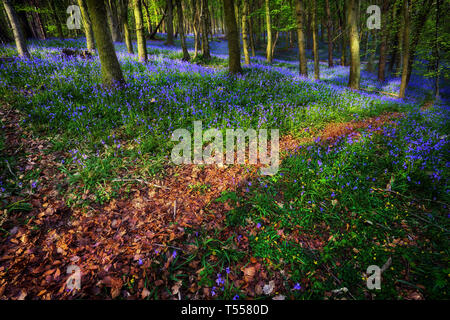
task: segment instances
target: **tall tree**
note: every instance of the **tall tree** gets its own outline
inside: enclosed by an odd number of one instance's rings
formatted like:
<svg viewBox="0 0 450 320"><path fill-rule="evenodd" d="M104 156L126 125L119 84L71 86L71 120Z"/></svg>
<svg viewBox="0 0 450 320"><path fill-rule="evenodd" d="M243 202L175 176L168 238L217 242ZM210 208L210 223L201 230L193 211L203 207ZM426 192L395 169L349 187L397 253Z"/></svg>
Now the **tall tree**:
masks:
<svg viewBox="0 0 450 320"><path fill-rule="evenodd" d="M297 32L298 37L299 59L299 65L300 75L306 77L308 76L307 63L306 53L305 48L304 22L304 0L296 0L295 11L296 9Z"/></svg>
<svg viewBox="0 0 450 320"><path fill-rule="evenodd" d="M387 42L389 33L388 22L388 15L390 4L389 0L383 0L382 9L382 22L381 29L382 27L381 35L381 39L379 56L378 73L378 81L383 82L385 81L385 74L387 55L387 46L388 46Z"/></svg>
<svg viewBox="0 0 450 320"><path fill-rule="evenodd" d="M356 0L347 0L347 23L349 31L350 47L350 73L348 86L353 89L359 89L360 83L360 56L359 39L357 23L357 9Z"/></svg>
<svg viewBox="0 0 450 320"><path fill-rule="evenodd" d="M207 60L211 59L209 43L208 36L208 17L209 13L208 2L207 0L201 0L200 18L201 26L201 31L202 39L201 43L202 47L202 51L203 59Z"/></svg>
<svg viewBox="0 0 450 320"><path fill-rule="evenodd" d="M326 4L327 24L327 31L328 51L328 65L329 67L333 67L333 50L332 31L332 26L333 22L332 21L331 12L329 2L329 0L326 0Z"/></svg>
<svg viewBox="0 0 450 320"><path fill-rule="evenodd" d="M105 4L108 24L110 28L113 41L117 42L121 41L120 31L119 31L117 18L116 14L117 12L114 0L105 0Z"/></svg>
<svg viewBox="0 0 450 320"><path fill-rule="evenodd" d="M200 39L199 35L200 31L200 15L199 13L200 11L198 7L198 0L192 0L192 10L193 20L194 42L194 60L197 57L200 45Z"/></svg>
<svg viewBox="0 0 450 320"><path fill-rule="evenodd" d="M51 13L55 22L57 32L57 36L60 38L63 38L64 36L60 19L56 9L55 2L50 0L48 0L49 5L50 7Z"/></svg>
<svg viewBox="0 0 450 320"><path fill-rule="evenodd" d="M137 41L138 53L139 61L144 62L142 61L147 61L147 52L144 26L142 12L142 5L141 0L133 0L134 14L135 18L136 30Z"/></svg>
<svg viewBox="0 0 450 320"><path fill-rule="evenodd" d="M242 31L243 47L245 63L247 65L251 64L250 63L249 48L248 37L248 30L247 26L248 26L247 22L248 16L248 0L243 0L242 19Z"/></svg>
<svg viewBox="0 0 450 320"><path fill-rule="evenodd" d="M266 58L268 63L272 63L273 56L272 55L273 50L272 49L272 44L273 46L272 39L272 30L270 14L270 2L269 0L265 0L265 13L267 32L267 41L266 54Z"/></svg>
<svg viewBox="0 0 450 320"><path fill-rule="evenodd" d="M410 0L403 0L403 4L402 11L404 24L403 29L403 43L402 50L403 48L402 61L402 74L400 87L399 94L399 98L404 98L405 96L407 85L408 70L410 55Z"/></svg>
<svg viewBox="0 0 450 320"><path fill-rule="evenodd" d="M182 60L186 61L190 61L190 56L187 47L185 39L185 33L183 23L184 20L182 7L181 0L175 0L176 2L178 17L178 28L180 36L181 44L183 53L183 57Z"/></svg>
<svg viewBox="0 0 450 320"><path fill-rule="evenodd" d="M86 0L78 0L78 5L79 5L82 17L86 40L87 50L91 52L94 52L95 48L94 40L94 36L91 19L90 18L86 3Z"/></svg>
<svg viewBox="0 0 450 320"><path fill-rule="evenodd" d="M228 42L229 60L229 73L237 73L242 72L240 61L239 35L238 33L233 0L224 0L224 8L226 28Z"/></svg>
<svg viewBox="0 0 450 320"><path fill-rule="evenodd" d="M128 53L133 54L134 52L131 38L128 20L128 0L119 0L119 14L121 23L123 26L124 35Z"/></svg>
<svg viewBox="0 0 450 320"><path fill-rule="evenodd" d="M22 57L29 58L30 56L20 23L15 10L13 6L9 0L3 0L4 7L12 28L13 33L18 53Z"/></svg>
<svg viewBox="0 0 450 320"><path fill-rule="evenodd" d="M167 8L166 23L167 39L165 44L168 45L174 45L174 40L173 21L173 7L172 0L166 0L167 2Z"/></svg>
<svg viewBox="0 0 450 320"><path fill-rule="evenodd" d="M318 36L317 15L317 9L316 0L312 0L312 22L313 40L313 44L314 66L314 79L319 80L320 78L320 67L319 63L318 42Z"/></svg>
<svg viewBox="0 0 450 320"><path fill-rule="evenodd" d="M99 55L101 66L102 81L105 86L109 87L116 86L120 86L125 83L120 65L117 58L109 27L105 24L106 18L106 9L103 1L93 0L87 0L89 15L92 21L93 31Z"/></svg>

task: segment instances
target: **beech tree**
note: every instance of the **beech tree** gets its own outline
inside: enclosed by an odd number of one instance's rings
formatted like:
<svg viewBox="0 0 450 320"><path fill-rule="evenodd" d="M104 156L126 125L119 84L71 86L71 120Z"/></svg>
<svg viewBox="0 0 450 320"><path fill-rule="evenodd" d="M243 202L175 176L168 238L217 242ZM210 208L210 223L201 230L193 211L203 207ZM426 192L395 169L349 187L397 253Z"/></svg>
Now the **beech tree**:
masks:
<svg viewBox="0 0 450 320"><path fill-rule="evenodd" d="M108 87L116 86L120 86L125 83L120 65L117 58L109 27L105 24L106 18L106 9L103 1L91 0L87 0L87 5L90 17L92 21L93 31L100 59L102 80L103 84Z"/></svg>
<svg viewBox="0 0 450 320"><path fill-rule="evenodd" d="M91 19L90 20L89 14L86 3L86 0L77 0L79 5L82 17L86 40L87 50L91 52L93 52L95 49L94 37Z"/></svg>
<svg viewBox="0 0 450 320"><path fill-rule="evenodd" d="M357 23L357 7L356 0L348 0L347 5L347 23L349 31L350 47L350 70L349 81L348 86L353 89L358 90L360 86L360 54L359 39Z"/></svg>
<svg viewBox="0 0 450 320"><path fill-rule="evenodd" d="M226 33L228 41L229 63L229 73L238 73L242 72L240 60L239 36L238 32L233 0L224 0L224 8L226 28Z"/></svg>
<svg viewBox="0 0 450 320"><path fill-rule="evenodd" d="M14 38L19 56L27 58L30 58L30 56L20 23L15 10L13 6L9 0L3 0L4 7L9 20L12 27Z"/></svg>
<svg viewBox="0 0 450 320"><path fill-rule="evenodd" d="M134 14L135 17L136 31L137 42L138 52L139 61L143 62L148 60L147 59L147 52L145 34L143 18L142 13L142 7L141 0L133 0Z"/></svg>

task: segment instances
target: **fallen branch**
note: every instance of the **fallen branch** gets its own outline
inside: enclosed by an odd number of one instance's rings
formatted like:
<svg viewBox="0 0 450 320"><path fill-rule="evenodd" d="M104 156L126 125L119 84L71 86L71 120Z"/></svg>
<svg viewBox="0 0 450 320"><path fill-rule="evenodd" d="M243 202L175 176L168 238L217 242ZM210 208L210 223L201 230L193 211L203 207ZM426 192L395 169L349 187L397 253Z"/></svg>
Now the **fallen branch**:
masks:
<svg viewBox="0 0 450 320"><path fill-rule="evenodd" d="M170 188L163 186L151 183L145 180L136 178L130 178L128 179L113 179L112 182L137 182L144 183L150 186L152 186L158 188L166 189L170 189Z"/></svg>

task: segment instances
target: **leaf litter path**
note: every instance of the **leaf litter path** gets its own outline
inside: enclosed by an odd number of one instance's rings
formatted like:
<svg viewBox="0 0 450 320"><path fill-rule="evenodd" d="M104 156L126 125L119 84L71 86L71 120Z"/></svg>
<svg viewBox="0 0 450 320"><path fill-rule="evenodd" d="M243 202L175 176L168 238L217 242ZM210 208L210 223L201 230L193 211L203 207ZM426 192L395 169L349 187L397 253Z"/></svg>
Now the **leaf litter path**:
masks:
<svg viewBox="0 0 450 320"><path fill-rule="evenodd" d="M47 152L50 146L48 141L34 137L18 125L21 117L16 110L2 106L0 112L4 128L8 155L14 155L19 149L22 155L15 169L24 172L40 168L40 188L30 195L10 196L9 203L25 200L32 204L32 210L24 218L24 213L10 213L7 232L0 241L0 299L33 299L114 298L119 297L131 299L145 298L150 294L149 287L170 285L168 268L173 259L174 252L195 253L199 248L188 244L193 242L194 233L186 233L187 228L208 233L224 229L225 212L231 209L228 204L213 201L224 191L238 190L251 179L257 178L259 164L251 166L220 166L213 165L201 167L194 165L170 166L166 169L166 177L157 185L143 183L133 184L129 196L119 197L106 204L87 209L66 207L57 186L64 184L65 175L59 170L59 163L55 160L63 154ZM402 115L399 113L391 113L360 121L330 124L312 137L296 139L289 135L281 138L280 147L283 155L293 151L301 144L318 142L317 137L324 141L332 141L341 135L357 135L357 129L368 128L376 129ZM189 264L196 276L190 276L190 290L183 290L183 298L202 299L210 297L209 288L198 288L198 262ZM248 266L240 275L233 276L234 283L246 288L253 279L247 274L247 270L262 272L261 265L255 258L245 257L241 263ZM74 294L67 292L66 283L69 276L66 272L68 265L78 265L82 274L82 290ZM164 289L158 298L169 299L180 298ZM249 246L245 237L237 244L244 250ZM155 271L152 265L161 259L166 261ZM136 281L135 290L127 290L125 284ZM200 192L191 185L209 186ZM179 286L172 289L172 293L178 293ZM228 229L227 234L234 232Z"/></svg>

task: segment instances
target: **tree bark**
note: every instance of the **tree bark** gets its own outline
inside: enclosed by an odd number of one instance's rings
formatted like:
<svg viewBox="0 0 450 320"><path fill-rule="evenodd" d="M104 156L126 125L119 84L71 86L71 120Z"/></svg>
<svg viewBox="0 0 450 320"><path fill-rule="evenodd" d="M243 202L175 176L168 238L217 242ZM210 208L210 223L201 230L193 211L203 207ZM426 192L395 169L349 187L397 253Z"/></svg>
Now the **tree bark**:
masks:
<svg viewBox="0 0 450 320"><path fill-rule="evenodd" d="M328 50L328 65L329 67L333 67L333 50L332 31L332 23L331 12L329 2L329 0L326 0L326 4L327 24L327 30Z"/></svg>
<svg viewBox="0 0 450 320"><path fill-rule="evenodd" d="M347 22L349 30L350 46L350 70L349 83L348 85L350 88L358 90L360 85L360 53L358 32L357 25L356 0L348 0L347 9Z"/></svg>
<svg viewBox="0 0 450 320"><path fill-rule="evenodd" d="M128 0L119 0L119 5L120 19L121 23L123 26L124 35L128 53L133 54L134 54L134 52L131 38L128 20Z"/></svg>
<svg viewBox="0 0 450 320"><path fill-rule="evenodd" d="M50 0L48 0L48 1L53 18L55 21L56 28L57 32L57 37L62 39L63 38L64 38L61 22L57 13L56 7L54 1Z"/></svg>
<svg viewBox="0 0 450 320"><path fill-rule="evenodd" d="M408 70L410 55L410 4L409 0L403 0L403 18L404 22L403 31L403 44L402 49L403 47L402 62L402 74L399 94L399 98L404 98L406 93L407 85Z"/></svg>
<svg viewBox="0 0 450 320"><path fill-rule="evenodd" d="M243 0L242 19L242 31L243 47L245 63L247 65L251 64L250 63L249 51L248 34L247 22L248 16L248 0Z"/></svg>
<svg viewBox="0 0 450 320"><path fill-rule="evenodd" d="M3 0L4 7L7 15L11 24L14 37L17 49L19 56L26 58L30 58L30 54L29 54L25 38L18 18L15 10L13 6L9 0Z"/></svg>
<svg viewBox="0 0 450 320"><path fill-rule="evenodd" d="M227 34L228 43L229 59L229 72L233 74L242 72L240 61L239 37L234 9L233 0L224 0L224 7L225 19Z"/></svg>
<svg viewBox="0 0 450 320"><path fill-rule="evenodd" d="M208 4L207 0L202 0L201 8L200 13L201 29L202 41L201 46L202 44L202 51L203 59L207 61L211 59L209 43L208 36Z"/></svg>
<svg viewBox="0 0 450 320"><path fill-rule="evenodd" d="M390 5L388 0L383 0L382 11L382 27L383 29L381 37L382 37L380 45L379 61L378 70L378 82L385 82L385 73L387 57L387 43L389 31L387 17Z"/></svg>
<svg viewBox="0 0 450 320"><path fill-rule="evenodd" d="M95 48L94 34L93 31L92 24L87 7L86 2L86 0L78 0L78 5L79 5L83 21L83 24L86 38L86 42L87 50L90 52L94 52Z"/></svg>
<svg viewBox="0 0 450 320"><path fill-rule="evenodd" d="M108 25L109 25L112 37L113 42L119 42L121 39L120 34L118 28L118 23L116 18L114 14L114 11L112 6L114 2L115 1L105 0L105 5L107 16Z"/></svg>
<svg viewBox="0 0 450 320"><path fill-rule="evenodd" d="M139 61L144 62L148 61L147 60L147 52L145 34L143 19L142 10L142 5L141 0L133 0L134 11L136 30L137 41L138 53Z"/></svg>
<svg viewBox="0 0 450 320"><path fill-rule="evenodd" d="M313 40L313 44L314 66L314 79L319 81L320 77L320 66L319 62L318 43L318 35L317 14L317 9L316 0L312 0L312 22Z"/></svg>
<svg viewBox="0 0 450 320"><path fill-rule="evenodd" d="M270 13L270 2L269 0L265 0L265 13L267 32L267 40L266 55L267 61L268 63L272 63L273 58L272 53L273 52L272 47L273 43L272 42L272 31Z"/></svg>
<svg viewBox="0 0 450 320"><path fill-rule="evenodd" d="M170 45L170 46L174 45L174 39L173 20L173 7L172 0L166 0L167 4L166 26L167 28L167 39L165 43L166 45Z"/></svg>
<svg viewBox="0 0 450 320"><path fill-rule="evenodd" d="M104 85L108 87L121 86L125 83L120 65L117 58L109 27L105 24L106 18L106 11L104 2L95 0L87 0L87 4L89 12L89 15L92 21L93 31L99 55L101 66L102 81Z"/></svg>
<svg viewBox="0 0 450 320"><path fill-rule="evenodd" d="M297 32L298 37L299 59L299 69L300 75L304 77L308 77L307 62L305 47L304 23L304 0L296 0L295 11L296 9Z"/></svg>
<svg viewBox="0 0 450 320"><path fill-rule="evenodd" d="M180 36L181 44L183 53L183 57L182 60L184 61L188 61L190 60L190 56L186 45L184 29L183 22L183 12L181 2L181 0L175 0L176 2L178 17L178 28Z"/></svg>

